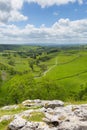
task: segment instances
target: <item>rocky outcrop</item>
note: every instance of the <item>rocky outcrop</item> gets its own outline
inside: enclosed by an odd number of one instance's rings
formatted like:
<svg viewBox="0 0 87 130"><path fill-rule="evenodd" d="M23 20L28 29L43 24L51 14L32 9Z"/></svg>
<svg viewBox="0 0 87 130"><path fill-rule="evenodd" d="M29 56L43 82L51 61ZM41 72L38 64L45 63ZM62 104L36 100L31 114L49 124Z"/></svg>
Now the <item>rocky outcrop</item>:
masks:
<svg viewBox="0 0 87 130"><path fill-rule="evenodd" d="M17 114L16 117L14 114L14 118L13 120L8 126L9 129L12 130L87 130L87 104L79 105L70 105L64 106L64 104L63 102L58 100L48 101L41 100L37 99L38 100L27 100L22 103L22 105L29 107L29 109L29 110L24 111ZM44 117L40 122L36 121L29 121L29 117L31 117L32 113L41 113L45 116ZM40 108L34 109L30 108L32 106L28 104L33 104L33 106L40 106ZM10 118L10 116L7 117Z"/></svg>

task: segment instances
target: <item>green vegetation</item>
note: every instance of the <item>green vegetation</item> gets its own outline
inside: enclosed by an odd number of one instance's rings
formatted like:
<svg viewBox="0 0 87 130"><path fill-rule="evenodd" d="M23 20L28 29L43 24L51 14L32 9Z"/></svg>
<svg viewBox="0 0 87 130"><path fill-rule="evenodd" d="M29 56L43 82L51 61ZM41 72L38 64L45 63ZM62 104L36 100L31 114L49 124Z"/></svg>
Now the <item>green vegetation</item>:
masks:
<svg viewBox="0 0 87 130"><path fill-rule="evenodd" d="M8 128L8 124L12 121L10 120L4 120L6 121L2 121L0 124L0 130L10 130Z"/></svg>
<svg viewBox="0 0 87 130"><path fill-rule="evenodd" d="M22 46L1 45L0 48L0 106L17 103L15 104L17 104L27 99L34 99L38 98L43 99L59 99L65 101L73 102L76 101L87 101L87 47L86 45L82 46L58 46L54 47L48 46L49 47L39 46Z"/></svg>
<svg viewBox="0 0 87 130"><path fill-rule="evenodd" d="M46 116L41 112L32 112L30 117L23 117L29 121L38 122L40 122L44 120L42 119Z"/></svg>
<svg viewBox="0 0 87 130"><path fill-rule="evenodd" d="M19 105L19 107L15 109L7 110L0 110L0 117L6 115L12 115L20 113L24 111L24 110L28 110L30 109L21 105ZM33 106L32 109L34 109Z"/></svg>

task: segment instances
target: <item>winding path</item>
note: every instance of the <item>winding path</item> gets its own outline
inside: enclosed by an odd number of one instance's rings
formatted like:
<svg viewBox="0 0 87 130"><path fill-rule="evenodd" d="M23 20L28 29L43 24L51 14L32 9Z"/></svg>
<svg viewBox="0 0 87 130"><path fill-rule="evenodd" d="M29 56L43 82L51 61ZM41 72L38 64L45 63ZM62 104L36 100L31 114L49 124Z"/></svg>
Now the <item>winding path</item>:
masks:
<svg viewBox="0 0 87 130"><path fill-rule="evenodd" d="M42 77L47 76L45 75L55 67L57 66L58 62L57 57L55 62L56 63L52 66L47 70L43 73Z"/></svg>
<svg viewBox="0 0 87 130"><path fill-rule="evenodd" d="M34 77L37 78L45 77L47 73L57 66L58 65L60 66L61 65L67 64L76 60L83 55L79 55L77 56L71 60L70 61L58 64L58 63L58 58L56 58L55 63L54 65L49 68L49 69L44 72L43 72L42 76ZM64 79L69 77L73 77L72 74L71 76L68 76L61 78L55 80L59 80Z"/></svg>

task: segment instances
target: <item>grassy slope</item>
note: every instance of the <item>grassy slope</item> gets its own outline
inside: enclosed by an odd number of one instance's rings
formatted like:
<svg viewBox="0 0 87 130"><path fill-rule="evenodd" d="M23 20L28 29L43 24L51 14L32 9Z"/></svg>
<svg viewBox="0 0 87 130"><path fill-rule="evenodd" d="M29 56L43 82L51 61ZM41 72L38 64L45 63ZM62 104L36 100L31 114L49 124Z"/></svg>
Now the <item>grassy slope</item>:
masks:
<svg viewBox="0 0 87 130"><path fill-rule="evenodd" d="M58 56L59 65L58 65L50 71L48 72L44 78L46 81L46 79L50 79L61 87L61 85L64 89L65 93L67 93L67 99L69 99L70 101L71 94L75 92L76 93L78 94L78 92L86 87L87 77L87 55L85 55L81 52L83 55L79 57L77 57L79 55L76 55L76 59L74 56L75 61L74 59L73 61L73 56L71 56L73 55L69 56L61 55L63 56ZM84 53L87 54L87 52ZM70 59L67 58L70 57Z"/></svg>
<svg viewBox="0 0 87 130"><path fill-rule="evenodd" d="M87 57L85 56L81 56L83 57L80 57L76 60L74 61L63 65L62 63L62 65L58 65L52 70L47 74L47 78L48 77L52 79L58 79L72 75L83 72L83 71L87 70Z"/></svg>

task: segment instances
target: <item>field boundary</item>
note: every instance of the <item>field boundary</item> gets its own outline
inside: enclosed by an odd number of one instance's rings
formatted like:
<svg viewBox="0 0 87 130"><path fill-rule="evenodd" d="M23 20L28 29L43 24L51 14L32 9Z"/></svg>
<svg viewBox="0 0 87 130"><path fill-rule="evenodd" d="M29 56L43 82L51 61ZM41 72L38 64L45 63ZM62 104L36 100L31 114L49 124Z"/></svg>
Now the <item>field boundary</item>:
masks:
<svg viewBox="0 0 87 130"><path fill-rule="evenodd" d="M84 71L71 75L60 78L54 80L61 80L74 77L78 76L82 74L87 73L87 70Z"/></svg>
<svg viewBox="0 0 87 130"><path fill-rule="evenodd" d="M58 66L70 63L76 60L82 56L83 55L79 55L77 56L71 60L70 61L58 64Z"/></svg>

